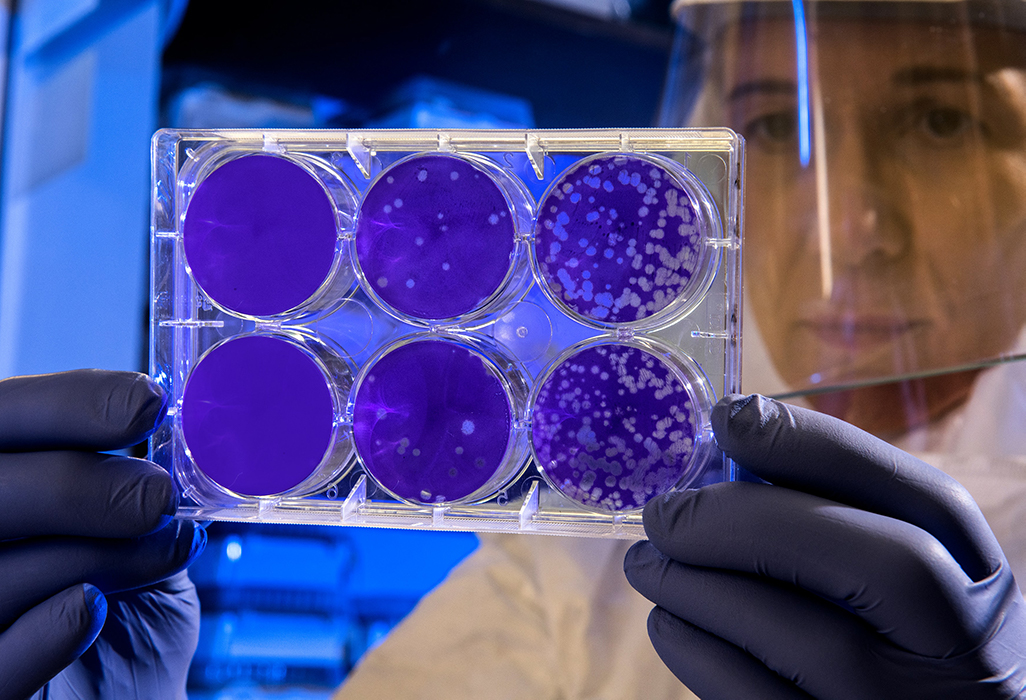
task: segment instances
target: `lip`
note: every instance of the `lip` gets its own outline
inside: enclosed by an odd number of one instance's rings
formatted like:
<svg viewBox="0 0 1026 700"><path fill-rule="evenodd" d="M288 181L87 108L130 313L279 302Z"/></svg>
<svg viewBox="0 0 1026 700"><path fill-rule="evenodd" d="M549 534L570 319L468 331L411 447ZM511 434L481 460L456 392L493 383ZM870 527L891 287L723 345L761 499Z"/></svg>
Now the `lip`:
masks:
<svg viewBox="0 0 1026 700"><path fill-rule="evenodd" d="M903 336L918 330L928 325L928 321L882 314L853 314L833 315L823 314L800 319L797 324L801 328L810 332L825 345L855 349L862 349L894 341Z"/></svg>

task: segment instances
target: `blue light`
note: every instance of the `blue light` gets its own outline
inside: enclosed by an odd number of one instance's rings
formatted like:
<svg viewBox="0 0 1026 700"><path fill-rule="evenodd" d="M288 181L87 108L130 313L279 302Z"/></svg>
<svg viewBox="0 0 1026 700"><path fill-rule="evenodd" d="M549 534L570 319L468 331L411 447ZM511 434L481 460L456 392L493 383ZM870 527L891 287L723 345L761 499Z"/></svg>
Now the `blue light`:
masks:
<svg viewBox="0 0 1026 700"><path fill-rule="evenodd" d="M810 161L811 145L811 133L809 117L809 79L807 35L804 8L801 0L792 0L795 22L798 83L799 150L802 167L807 167Z"/></svg>
<svg viewBox="0 0 1026 700"><path fill-rule="evenodd" d="M225 550L227 558L231 561L237 561L242 556L242 550L241 541L236 537L231 537L227 539Z"/></svg>

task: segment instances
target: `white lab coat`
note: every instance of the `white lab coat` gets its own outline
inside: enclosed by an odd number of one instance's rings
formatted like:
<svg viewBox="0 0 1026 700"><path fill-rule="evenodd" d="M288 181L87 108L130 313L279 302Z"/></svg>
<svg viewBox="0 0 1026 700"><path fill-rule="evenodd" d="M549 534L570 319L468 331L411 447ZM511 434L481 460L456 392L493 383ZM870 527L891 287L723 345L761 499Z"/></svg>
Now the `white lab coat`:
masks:
<svg viewBox="0 0 1026 700"><path fill-rule="evenodd" d="M630 587L622 573L622 561L630 542L529 535L483 535L480 546L387 637L383 644L366 656L334 698L472 699L583 700L650 700L695 698L662 664L647 638L646 619L652 605ZM939 425L907 436L900 444L962 481L980 505L1020 580L1026 576L1026 362L992 368L981 375L965 408ZM746 364L753 347L746 342ZM760 390L773 390L765 380Z"/></svg>

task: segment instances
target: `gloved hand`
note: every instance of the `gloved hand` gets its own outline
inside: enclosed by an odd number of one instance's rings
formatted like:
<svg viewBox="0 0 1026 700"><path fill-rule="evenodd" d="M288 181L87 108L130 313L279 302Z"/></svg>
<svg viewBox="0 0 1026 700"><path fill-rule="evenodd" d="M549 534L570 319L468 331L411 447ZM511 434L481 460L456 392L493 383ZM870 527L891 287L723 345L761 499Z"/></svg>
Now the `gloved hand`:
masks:
<svg viewBox="0 0 1026 700"><path fill-rule="evenodd" d="M892 446L836 419L757 396L732 396L718 403L711 418L719 447L740 465L774 485L740 482L719 484L652 500L643 513L648 542L637 543L628 552L624 567L631 585L657 605L648 619L650 638L665 664L703 700L731 698L840 700L1026 698L1026 605L1000 548L974 501L954 479Z"/></svg>
<svg viewBox="0 0 1026 700"><path fill-rule="evenodd" d="M168 472L144 460L97 453L136 444L151 433L167 412L165 394L145 376L133 373L86 370L0 380L0 699L26 698L75 661L42 695L51 698L137 697L184 698L185 673L196 643L199 613L194 590L182 571L205 546L205 532L191 522L171 520L178 503Z"/></svg>

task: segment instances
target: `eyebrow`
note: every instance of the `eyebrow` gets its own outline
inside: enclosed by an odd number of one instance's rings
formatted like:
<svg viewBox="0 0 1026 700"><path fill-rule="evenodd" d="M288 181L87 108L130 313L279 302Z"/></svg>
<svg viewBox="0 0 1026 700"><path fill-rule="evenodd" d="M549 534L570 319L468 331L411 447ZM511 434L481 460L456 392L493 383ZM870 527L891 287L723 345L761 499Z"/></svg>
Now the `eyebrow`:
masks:
<svg viewBox="0 0 1026 700"><path fill-rule="evenodd" d="M982 74L949 67L914 66L897 71L892 77L892 83L903 86L915 86L938 83L981 83L986 82ZM796 93L797 87L793 81L778 79L766 79L742 83L734 87L727 96L728 101L734 101L751 94L791 95Z"/></svg>
<svg viewBox="0 0 1026 700"><path fill-rule="evenodd" d="M935 83L983 83L985 78L982 74L963 70L958 68L925 66L913 66L895 72L892 77L892 82L904 86L914 86Z"/></svg>
<svg viewBox="0 0 1026 700"><path fill-rule="evenodd" d="M728 101L733 101L750 94L757 93L793 95L797 92L797 87L795 82L789 80L773 79L766 79L742 83L736 86L731 90L727 97Z"/></svg>

